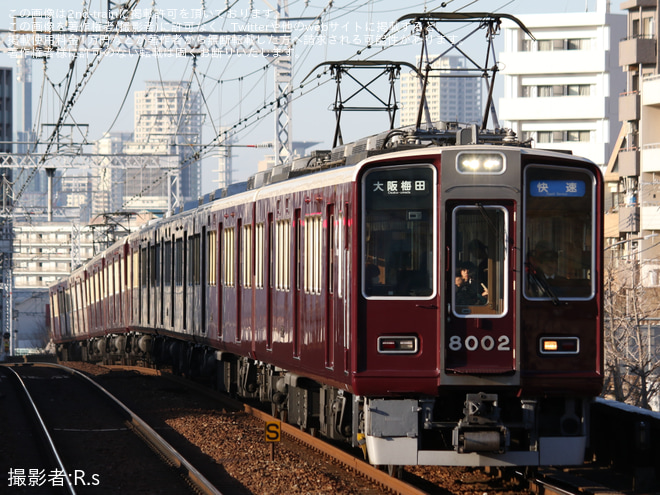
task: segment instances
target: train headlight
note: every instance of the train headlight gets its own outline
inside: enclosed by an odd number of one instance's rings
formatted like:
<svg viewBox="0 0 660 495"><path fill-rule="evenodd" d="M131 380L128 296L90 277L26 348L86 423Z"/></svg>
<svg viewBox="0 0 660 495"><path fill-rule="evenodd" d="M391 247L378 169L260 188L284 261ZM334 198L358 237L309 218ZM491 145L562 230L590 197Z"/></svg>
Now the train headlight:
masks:
<svg viewBox="0 0 660 495"><path fill-rule="evenodd" d="M384 354L414 354L418 352L419 346L419 339L415 336L382 336L378 338L378 352Z"/></svg>
<svg viewBox="0 0 660 495"><path fill-rule="evenodd" d="M555 355L578 354L580 350L580 342L578 337L544 337L540 339L540 353L546 355Z"/></svg>
<svg viewBox="0 0 660 495"><path fill-rule="evenodd" d="M505 172L505 155L498 153L478 153L462 152L457 155L456 169L459 173L466 174L477 174L496 175Z"/></svg>

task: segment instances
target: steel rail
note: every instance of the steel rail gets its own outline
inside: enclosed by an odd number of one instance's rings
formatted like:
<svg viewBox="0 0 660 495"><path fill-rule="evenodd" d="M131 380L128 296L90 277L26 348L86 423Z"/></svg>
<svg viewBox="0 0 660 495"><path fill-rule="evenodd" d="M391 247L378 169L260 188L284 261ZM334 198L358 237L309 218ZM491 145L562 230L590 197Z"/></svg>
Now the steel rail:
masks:
<svg viewBox="0 0 660 495"><path fill-rule="evenodd" d="M138 436L176 468L181 475L185 477L196 490L206 495L224 495L218 489L191 464L173 447L152 428L111 393L91 378L77 370L57 364L45 363L39 363L34 365L60 369L78 378L85 380L88 384L92 385L105 396L109 399L123 412L130 418L130 424Z"/></svg>
<svg viewBox="0 0 660 495"><path fill-rule="evenodd" d="M111 369L121 369L136 370L144 374L156 375L193 389L236 410L242 410L247 414L263 422L280 421L282 434L305 446L323 454L351 469L361 476L384 487L389 491L401 495L422 495L427 493L397 478L391 476L387 473L347 452L335 447L322 439L313 436L301 430L297 427L280 420L261 410L189 380L164 372L150 368L134 366L109 365Z"/></svg>
<svg viewBox="0 0 660 495"><path fill-rule="evenodd" d="M40 428L41 435L48 448L50 456L57 466L58 470L62 473L65 481L65 487L68 494L75 495L76 492L58 452L53 440L25 383L17 371L9 366L3 365L4 369L8 370L13 378L20 386L22 394Z"/></svg>

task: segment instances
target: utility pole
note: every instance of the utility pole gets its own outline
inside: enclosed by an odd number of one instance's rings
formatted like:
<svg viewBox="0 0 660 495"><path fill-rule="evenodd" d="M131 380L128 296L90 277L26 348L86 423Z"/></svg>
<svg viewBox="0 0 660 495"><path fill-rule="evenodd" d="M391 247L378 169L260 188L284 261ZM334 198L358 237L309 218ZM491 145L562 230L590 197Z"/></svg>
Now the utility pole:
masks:
<svg viewBox="0 0 660 495"><path fill-rule="evenodd" d="M13 302L13 282L12 263L13 241L13 220L11 210L11 184L4 173L2 176L2 209L0 212L0 264L1 304L0 308L2 331L1 339L2 345L0 352L0 360L4 360L9 356L14 356L16 345L16 336L13 329L13 315L14 311Z"/></svg>

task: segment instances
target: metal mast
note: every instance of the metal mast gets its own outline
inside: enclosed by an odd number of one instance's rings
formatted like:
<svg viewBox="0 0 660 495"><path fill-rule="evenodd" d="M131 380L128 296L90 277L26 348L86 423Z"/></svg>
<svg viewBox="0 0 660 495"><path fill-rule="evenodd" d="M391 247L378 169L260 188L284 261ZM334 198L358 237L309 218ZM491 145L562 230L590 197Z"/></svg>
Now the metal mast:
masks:
<svg viewBox="0 0 660 495"><path fill-rule="evenodd" d="M10 206L11 200L11 196L10 183L5 175L2 175L2 209L0 213L0 271L2 292L1 297L2 337L2 349L0 349L0 356L13 356L16 345L16 336L13 330L13 282L12 263L13 241L13 220Z"/></svg>
<svg viewBox="0 0 660 495"><path fill-rule="evenodd" d="M291 104L292 58L291 52L293 48L289 37L277 38L276 44L281 48L281 54L275 54L274 65L275 94L276 102L275 137L275 161L274 166L284 165L290 162L293 156L292 133ZM278 0L277 11L277 22L278 30L285 31L281 28L286 25L289 19L288 0Z"/></svg>

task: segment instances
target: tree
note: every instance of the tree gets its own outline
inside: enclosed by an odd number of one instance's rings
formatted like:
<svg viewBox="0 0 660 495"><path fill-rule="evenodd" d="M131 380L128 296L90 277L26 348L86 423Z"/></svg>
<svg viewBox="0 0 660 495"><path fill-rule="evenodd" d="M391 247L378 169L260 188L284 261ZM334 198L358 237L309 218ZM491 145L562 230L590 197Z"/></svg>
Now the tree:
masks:
<svg viewBox="0 0 660 495"><path fill-rule="evenodd" d="M660 352L654 342L657 329L652 323L660 313L660 291L655 288L645 287L640 281L640 266L636 260L617 259L613 255L605 267L605 295L604 299L605 321L605 380L603 394L613 396L616 400L647 409L651 409L651 400L660 394L660 382L658 378L660 370Z"/></svg>

